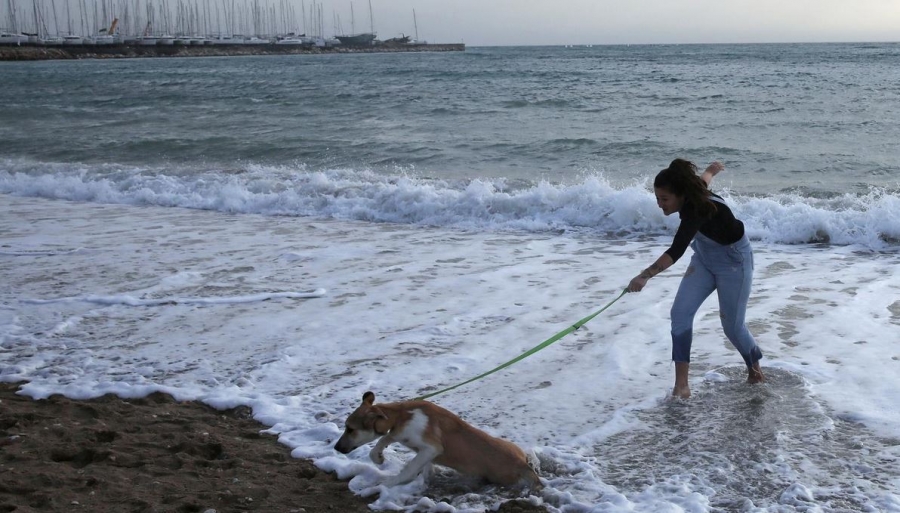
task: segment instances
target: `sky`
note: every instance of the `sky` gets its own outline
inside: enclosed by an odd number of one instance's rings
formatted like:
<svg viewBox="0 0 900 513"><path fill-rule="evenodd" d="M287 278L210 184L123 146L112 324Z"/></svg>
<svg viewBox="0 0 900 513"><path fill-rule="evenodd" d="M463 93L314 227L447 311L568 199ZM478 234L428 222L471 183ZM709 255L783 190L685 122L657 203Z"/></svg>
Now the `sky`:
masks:
<svg viewBox="0 0 900 513"><path fill-rule="evenodd" d="M900 1L892 0L592 0L372 0L373 24L380 40L405 34L415 36L417 24L419 39L437 43L465 43L471 46L518 45L610 44L812 42L879 42L900 40ZM338 18L344 33L369 31L369 6L366 0L320 0L326 35L333 33ZM32 3L37 2L48 11L54 4L62 16L67 0L2 0L0 7L0 27L9 25L9 2L16 4L20 25L32 19ZM146 5L148 1L157 7L165 2L173 11L181 1L202 6L231 4L232 0L104 0L110 5ZM312 0L233 0L245 4L258 1L262 4L278 6L289 1L299 13L301 2L309 9ZM90 13L101 0L68 0L74 13L80 3L85 5ZM351 25L351 4L355 22Z"/></svg>

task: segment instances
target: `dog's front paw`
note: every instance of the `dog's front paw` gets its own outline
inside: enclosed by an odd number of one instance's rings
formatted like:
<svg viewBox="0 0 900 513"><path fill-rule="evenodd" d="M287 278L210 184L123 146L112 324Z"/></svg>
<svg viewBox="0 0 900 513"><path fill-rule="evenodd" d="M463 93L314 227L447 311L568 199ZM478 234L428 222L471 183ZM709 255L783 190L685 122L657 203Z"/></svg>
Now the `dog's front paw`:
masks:
<svg viewBox="0 0 900 513"><path fill-rule="evenodd" d="M369 454L370 459L376 464L380 465L384 463L384 459L382 451L372 449Z"/></svg>

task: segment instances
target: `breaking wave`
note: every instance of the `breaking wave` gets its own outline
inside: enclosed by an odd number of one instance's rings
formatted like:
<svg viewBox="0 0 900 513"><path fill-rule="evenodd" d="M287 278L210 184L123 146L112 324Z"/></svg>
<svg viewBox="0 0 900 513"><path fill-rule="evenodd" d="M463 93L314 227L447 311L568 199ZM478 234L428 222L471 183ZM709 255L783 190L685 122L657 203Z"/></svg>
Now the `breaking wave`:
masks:
<svg viewBox="0 0 900 513"><path fill-rule="evenodd" d="M235 213L301 216L436 226L475 230L594 231L625 237L666 234L677 227L678 218L662 216L647 182L615 187L601 174L586 175L571 183L483 178L464 180L433 179L402 172L389 175L366 170L336 169L313 171L298 167L249 166L232 170L154 169L111 165L81 165L0 160L0 193L23 196L88 202L190 208ZM752 239L778 243L855 245L878 252L900 247L900 197L896 192L872 187L867 193L812 197L797 193L780 192L769 196L748 196L723 192Z"/></svg>

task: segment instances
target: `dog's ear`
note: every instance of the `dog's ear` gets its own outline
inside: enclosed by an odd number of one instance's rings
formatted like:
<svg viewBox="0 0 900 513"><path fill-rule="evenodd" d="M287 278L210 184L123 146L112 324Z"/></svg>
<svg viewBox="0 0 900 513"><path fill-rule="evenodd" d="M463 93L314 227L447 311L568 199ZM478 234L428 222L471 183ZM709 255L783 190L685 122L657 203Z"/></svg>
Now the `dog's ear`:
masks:
<svg viewBox="0 0 900 513"><path fill-rule="evenodd" d="M370 391L367 391L363 396L363 404L369 405L370 406L374 403L375 397L374 393Z"/></svg>
<svg viewBox="0 0 900 513"><path fill-rule="evenodd" d="M379 420L388 418L386 414L378 407L374 407L366 413L364 420L364 427L377 431L376 424Z"/></svg>

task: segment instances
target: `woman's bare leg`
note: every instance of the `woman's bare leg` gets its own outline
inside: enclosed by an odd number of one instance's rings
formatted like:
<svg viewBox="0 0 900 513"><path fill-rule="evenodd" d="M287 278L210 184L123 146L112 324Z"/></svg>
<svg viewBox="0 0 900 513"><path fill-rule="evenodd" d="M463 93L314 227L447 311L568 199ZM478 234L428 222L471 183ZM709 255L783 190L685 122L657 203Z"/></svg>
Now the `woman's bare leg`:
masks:
<svg viewBox="0 0 900 513"><path fill-rule="evenodd" d="M689 362L675 362L675 385L673 389L672 396L677 398L686 399L690 398L691 394L688 381L689 369Z"/></svg>

